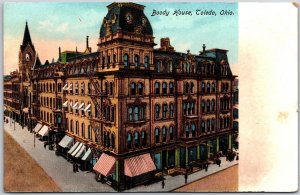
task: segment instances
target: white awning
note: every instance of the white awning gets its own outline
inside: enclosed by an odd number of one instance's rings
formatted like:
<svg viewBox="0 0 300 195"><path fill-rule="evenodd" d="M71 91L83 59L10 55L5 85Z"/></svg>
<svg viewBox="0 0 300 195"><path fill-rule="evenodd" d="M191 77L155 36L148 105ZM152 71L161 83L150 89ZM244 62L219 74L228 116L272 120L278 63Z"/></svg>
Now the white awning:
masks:
<svg viewBox="0 0 300 195"><path fill-rule="evenodd" d="M38 133L40 135L43 137L43 136L47 136L49 131L49 127L45 125L44 125Z"/></svg>
<svg viewBox="0 0 300 195"><path fill-rule="evenodd" d="M73 84L70 84L68 88L67 89L67 90L71 90Z"/></svg>
<svg viewBox="0 0 300 195"><path fill-rule="evenodd" d="M80 143L81 142L76 142L71 148L68 152L68 154L70 154L74 152L75 149L76 151L76 149Z"/></svg>
<svg viewBox="0 0 300 195"><path fill-rule="evenodd" d="M74 139L70 137L67 135L65 135L63 139L59 142L59 146L60 146L64 148L70 148L72 145Z"/></svg>
<svg viewBox="0 0 300 195"><path fill-rule="evenodd" d="M42 124L38 123L33 130L35 133L36 133L41 130L42 126Z"/></svg>
<svg viewBox="0 0 300 195"><path fill-rule="evenodd" d="M63 105L63 107L68 107L68 101L65 101Z"/></svg>
<svg viewBox="0 0 300 195"><path fill-rule="evenodd" d="M90 112L91 110L90 111L91 104L90 104L83 110L86 112Z"/></svg>
<svg viewBox="0 0 300 195"><path fill-rule="evenodd" d="M84 110L84 103L80 104L80 105L78 109L81 110L79 109Z"/></svg>
<svg viewBox="0 0 300 195"><path fill-rule="evenodd" d="M82 158L81 160L86 161L90 160L91 156L92 158L92 153L90 148L89 148Z"/></svg>
<svg viewBox="0 0 300 195"><path fill-rule="evenodd" d="M73 109L77 109L78 107L78 102L77 102L73 105Z"/></svg>
<svg viewBox="0 0 300 195"><path fill-rule="evenodd" d="M73 107L73 103L71 102L68 104L72 107Z"/></svg>
<svg viewBox="0 0 300 195"><path fill-rule="evenodd" d="M85 153L86 147L83 143L82 146L79 151L75 156L75 158L82 158L83 157Z"/></svg>
<svg viewBox="0 0 300 195"><path fill-rule="evenodd" d="M74 157L75 157L75 156L79 151L83 145L83 143L80 143L79 145L71 155Z"/></svg>
<svg viewBox="0 0 300 195"><path fill-rule="evenodd" d="M66 85L61 89L63 90L67 90L68 84L64 84Z"/></svg>

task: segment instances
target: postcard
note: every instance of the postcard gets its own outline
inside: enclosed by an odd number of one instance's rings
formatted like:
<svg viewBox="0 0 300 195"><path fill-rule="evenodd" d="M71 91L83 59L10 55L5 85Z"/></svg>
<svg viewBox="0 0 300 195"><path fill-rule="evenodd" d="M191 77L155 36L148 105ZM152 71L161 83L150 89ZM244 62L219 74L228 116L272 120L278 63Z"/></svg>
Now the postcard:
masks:
<svg viewBox="0 0 300 195"><path fill-rule="evenodd" d="M3 6L4 73L3 82L4 192L197 192L294 191L298 189L297 110L297 43L298 3L181 2L5 2Z"/></svg>

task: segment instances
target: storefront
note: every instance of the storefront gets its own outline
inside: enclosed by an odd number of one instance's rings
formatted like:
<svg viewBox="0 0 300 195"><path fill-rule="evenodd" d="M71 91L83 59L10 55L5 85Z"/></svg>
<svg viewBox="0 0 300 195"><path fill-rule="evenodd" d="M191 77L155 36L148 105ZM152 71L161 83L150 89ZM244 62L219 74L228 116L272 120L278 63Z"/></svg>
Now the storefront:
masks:
<svg viewBox="0 0 300 195"><path fill-rule="evenodd" d="M95 165L94 164L93 170L96 172L97 176L97 180L103 182L101 183L106 183L109 185L115 185L116 183L116 159L108 154L102 153L99 159Z"/></svg>
<svg viewBox="0 0 300 195"><path fill-rule="evenodd" d="M74 141L75 140L67 135L65 135L61 141L59 143L57 149L57 154L61 155L65 157L67 157L67 153L73 145Z"/></svg>

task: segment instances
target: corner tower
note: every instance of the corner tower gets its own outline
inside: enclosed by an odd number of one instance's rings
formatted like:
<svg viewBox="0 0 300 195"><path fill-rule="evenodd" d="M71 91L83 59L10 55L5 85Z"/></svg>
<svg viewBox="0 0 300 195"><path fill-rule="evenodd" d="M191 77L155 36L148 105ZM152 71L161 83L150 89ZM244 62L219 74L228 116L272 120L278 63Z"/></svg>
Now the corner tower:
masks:
<svg viewBox="0 0 300 195"><path fill-rule="evenodd" d="M102 71L108 71L134 68L139 69L153 70L153 48L155 44L154 42L153 31L150 23L144 12L144 6L133 3L113 3L107 6L108 10L106 17L104 17L103 22L101 26L98 47L100 54L100 65L99 69Z"/></svg>

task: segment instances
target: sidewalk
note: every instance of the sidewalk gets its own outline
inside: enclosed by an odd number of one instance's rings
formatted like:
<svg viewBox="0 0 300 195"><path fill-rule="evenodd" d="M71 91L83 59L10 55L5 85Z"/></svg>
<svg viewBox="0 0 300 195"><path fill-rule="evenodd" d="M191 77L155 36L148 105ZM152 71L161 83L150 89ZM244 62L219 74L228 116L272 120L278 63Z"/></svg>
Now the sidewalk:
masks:
<svg viewBox="0 0 300 195"><path fill-rule="evenodd" d="M93 173L88 173L84 171L79 171L78 173L74 173L72 164L64 158L60 156L56 156L54 151L48 149L44 149L43 142L42 142L36 138L35 141L35 148L34 145L34 135L28 131L26 127L23 128L16 122L14 131L14 124L9 122L10 123L4 123L4 130L12 136L29 154L46 172L57 184L63 192L116 192L113 188L108 185L97 182ZM125 191L123 192L165 192L172 191L180 187L185 185L183 175L178 175L173 177L168 175L164 177L165 179L165 186L163 190L161 186L161 181L147 186L141 185ZM225 156L220 159L222 160L221 167L215 164L210 165L207 172L204 170L199 171L189 175L187 182L190 183L212 174L218 172L239 163L235 160L231 162L225 160Z"/></svg>

